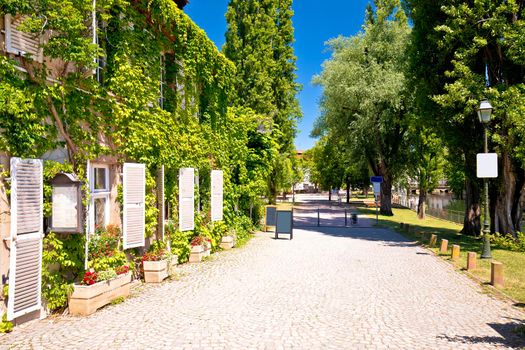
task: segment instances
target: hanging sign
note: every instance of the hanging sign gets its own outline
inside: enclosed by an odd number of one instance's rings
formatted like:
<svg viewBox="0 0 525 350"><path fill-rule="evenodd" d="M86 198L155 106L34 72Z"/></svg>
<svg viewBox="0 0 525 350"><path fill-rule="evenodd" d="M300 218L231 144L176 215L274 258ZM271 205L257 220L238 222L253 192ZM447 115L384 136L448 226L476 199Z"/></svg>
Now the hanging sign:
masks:
<svg viewBox="0 0 525 350"><path fill-rule="evenodd" d="M383 181L383 177L381 176L371 176L370 179L371 182L374 183L382 183Z"/></svg>
<svg viewBox="0 0 525 350"><path fill-rule="evenodd" d="M83 212L81 196L81 183L75 175L66 173L59 173L51 180L52 188L52 212L50 230L57 232L62 232L77 233L82 231L83 222L82 221L82 212Z"/></svg>

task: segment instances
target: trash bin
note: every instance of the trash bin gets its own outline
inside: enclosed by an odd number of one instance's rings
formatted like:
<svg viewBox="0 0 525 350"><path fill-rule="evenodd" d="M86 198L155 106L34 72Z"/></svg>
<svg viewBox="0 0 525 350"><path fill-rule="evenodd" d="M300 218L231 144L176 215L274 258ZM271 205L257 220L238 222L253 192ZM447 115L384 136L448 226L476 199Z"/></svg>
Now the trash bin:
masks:
<svg viewBox="0 0 525 350"><path fill-rule="evenodd" d="M351 223L353 224L357 224L358 218L356 213L352 213L351 216Z"/></svg>

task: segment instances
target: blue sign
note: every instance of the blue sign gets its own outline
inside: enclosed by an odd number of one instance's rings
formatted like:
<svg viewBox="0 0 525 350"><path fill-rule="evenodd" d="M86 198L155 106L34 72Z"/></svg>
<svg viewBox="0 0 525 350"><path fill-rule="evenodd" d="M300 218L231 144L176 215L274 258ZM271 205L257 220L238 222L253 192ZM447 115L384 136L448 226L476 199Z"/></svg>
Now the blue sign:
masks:
<svg viewBox="0 0 525 350"><path fill-rule="evenodd" d="M373 176L369 178L372 183L382 183L383 181L383 177L381 176Z"/></svg>

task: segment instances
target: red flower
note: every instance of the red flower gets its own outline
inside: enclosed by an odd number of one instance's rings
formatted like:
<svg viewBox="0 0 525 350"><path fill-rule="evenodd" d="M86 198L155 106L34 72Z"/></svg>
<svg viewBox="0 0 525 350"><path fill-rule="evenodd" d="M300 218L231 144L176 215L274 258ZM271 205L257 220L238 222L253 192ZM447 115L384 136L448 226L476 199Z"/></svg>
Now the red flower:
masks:
<svg viewBox="0 0 525 350"><path fill-rule="evenodd" d="M118 275L120 275L128 273L129 269L129 266L125 265L119 267L118 266L115 270Z"/></svg>
<svg viewBox="0 0 525 350"><path fill-rule="evenodd" d="M159 260L159 256L153 252L146 252L142 257L142 262L147 261L157 261Z"/></svg>
<svg viewBox="0 0 525 350"><path fill-rule="evenodd" d="M88 285L92 285L97 282L97 277L98 277L96 272L86 271L82 281L83 284Z"/></svg>
<svg viewBox="0 0 525 350"><path fill-rule="evenodd" d="M203 243L203 238L201 236L197 236L193 238L191 242L191 246L193 246L202 245Z"/></svg>

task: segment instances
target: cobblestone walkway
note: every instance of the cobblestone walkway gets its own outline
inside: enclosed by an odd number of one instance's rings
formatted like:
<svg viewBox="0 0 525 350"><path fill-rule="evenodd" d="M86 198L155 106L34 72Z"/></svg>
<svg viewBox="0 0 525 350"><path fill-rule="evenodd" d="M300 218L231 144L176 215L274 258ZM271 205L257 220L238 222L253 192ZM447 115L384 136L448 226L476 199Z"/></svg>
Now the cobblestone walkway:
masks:
<svg viewBox="0 0 525 350"><path fill-rule="evenodd" d="M274 240L271 234L259 233L246 247L218 254L210 261L195 265L184 265L179 270L182 276L178 281L168 281L159 286L146 286L122 304L107 307L88 317L57 317L20 326L12 334L0 335L0 348L33 349L330 349L470 349L517 348L525 345L513 332L517 322L522 322L525 315L509 305L481 293L480 287L442 261L390 231L371 228L312 228L296 230L292 241L285 239Z"/></svg>

